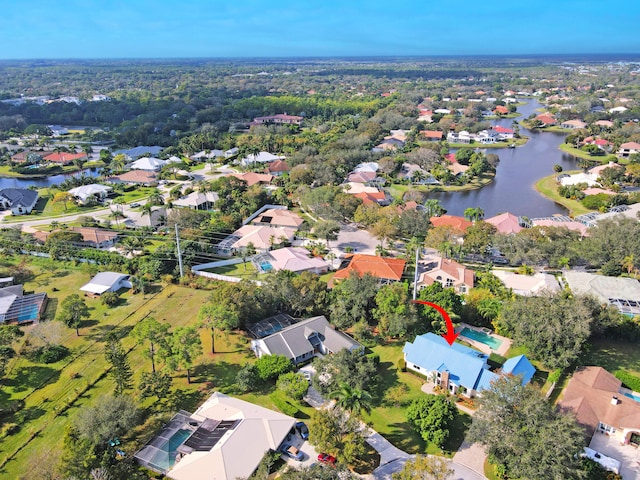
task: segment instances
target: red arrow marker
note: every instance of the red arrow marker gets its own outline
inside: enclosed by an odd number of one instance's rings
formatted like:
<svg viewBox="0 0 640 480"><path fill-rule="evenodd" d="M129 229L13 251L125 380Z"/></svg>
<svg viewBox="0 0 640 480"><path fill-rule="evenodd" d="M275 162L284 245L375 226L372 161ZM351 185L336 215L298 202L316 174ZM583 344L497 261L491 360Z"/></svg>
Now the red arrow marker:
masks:
<svg viewBox="0 0 640 480"><path fill-rule="evenodd" d="M411 302L426 305L432 307L438 311L442 316L445 320L447 328L447 333L442 335L444 339L448 342L450 346L454 343L455 339L458 337L459 333L455 333L452 321L447 312L443 308L436 304L431 302L420 300L413 300Z"/></svg>

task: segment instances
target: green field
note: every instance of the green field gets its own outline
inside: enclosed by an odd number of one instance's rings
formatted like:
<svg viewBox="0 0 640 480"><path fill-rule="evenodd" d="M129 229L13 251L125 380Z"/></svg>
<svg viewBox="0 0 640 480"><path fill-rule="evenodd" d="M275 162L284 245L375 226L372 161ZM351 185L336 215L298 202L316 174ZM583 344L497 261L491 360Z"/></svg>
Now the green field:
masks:
<svg viewBox="0 0 640 480"><path fill-rule="evenodd" d="M593 156L586 152L567 144L563 143L559 147L562 151L579 158L598 162L602 164L605 164L609 162L616 162L619 160L615 155L611 154L600 156Z"/></svg>

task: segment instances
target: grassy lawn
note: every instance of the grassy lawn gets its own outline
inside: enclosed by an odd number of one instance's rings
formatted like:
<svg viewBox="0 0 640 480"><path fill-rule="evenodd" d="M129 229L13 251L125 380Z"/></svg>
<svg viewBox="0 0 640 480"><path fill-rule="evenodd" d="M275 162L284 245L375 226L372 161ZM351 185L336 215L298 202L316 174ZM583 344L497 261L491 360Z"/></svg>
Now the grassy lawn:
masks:
<svg viewBox="0 0 640 480"><path fill-rule="evenodd" d="M619 159L614 155L610 154L601 156L593 156L588 153L574 147L570 145L562 143L559 147L562 151L570 154L576 157L583 159L595 161L600 163L605 164L611 161L615 162Z"/></svg>
<svg viewBox="0 0 640 480"><path fill-rule="evenodd" d="M388 187L391 194L394 198L401 199L406 191L410 189L426 192L441 192L446 191L448 192L473 190L481 188L493 182L495 174L484 174L479 177L477 177L468 183L463 185L433 185L429 186L423 185L414 185L392 184Z"/></svg>
<svg viewBox="0 0 640 480"><path fill-rule="evenodd" d="M248 279L256 279L259 277L264 277L265 273L259 273L251 262L248 259L247 262L227 266L208 269L206 271L217 274Z"/></svg>
<svg viewBox="0 0 640 480"><path fill-rule="evenodd" d="M372 347L372 351L380 356L377 395L376 399L380 406L372 409L371 414L363 414L364 421L399 448L410 453L422 453L437 454L452 457L459 447L463 440L472 419L467 415L459 413L456 417L450 430L450 436L443 449L433 444L427 444L409 423L406 418L406 406L414 400L425 394L420 390L424 380L410 373L397 371L397 361L403 358L402 349L404 342L399 342L391 344ZM407 385L408 391L402 405L392 405L382 401L385 392L390 388L402 384Z"/></svg>
<svg viewBox="0 0 640 480"><path fill-rule="evenodd" d="M12 457L0 471L0 477L15 478L27 471L34 452L61 452L65 427L81 406L93 404L101 397L113 392L113 382L105 374L107 366L103 356L104 341L108 333L112 331L125 336L137 322L148 315L170 323L173 327L196 323L199 306L206 301L209 292L174 286L170 286L145 296L122 293L120 305L110 309L101 304L99 299L86 299L91 311L91 319L82 326L78 338L73 330L63 327L60 343L71 349L71 355L57 363L47 365L34 363L23 356L18 356L9 364L0 398L0 406L5 406L12 401L24 400L24 408L3 421L21 426L17 433L3 439L0 445L0 463ZM33 280L25 284L26 290L45 291L50 296L47 317L53 317L58 303L87 281L90 276L80 269L65 265L63 270L47 260L36 260L30 268L34 274ZM214 355L204 353L197 363L218 365L217 368L194 368L194 383L187 385L185 372L178 372L174 377L174 392L178 392L179 404L186 408L194 408L210 389L203 390L204 382L221 385L229 379L224 376L227 353ZM134 369L134 384L137 384L141 372L150 370L150 361L143 353L147 349L136 346L131 338L124 336L123 346L131 350L129 360ZM243 343L242 357L249 351L244 340L232 335L216 341L222 352L236 353ZM211 350L208 332L202 332L204 352ZM132 451L137 445L124 441L125 450ZM153 406L154 400L148 400L143 406ZM209 376L210 369L218 375Z"/></svg>
<svg viewBox="0 0 640 480"><path fill-rule="evenodd" d="M579 365L589 366L590 365L600 366L613 373L616 370L621 369L640 377L640 350L635 343L609 340L597 340L591 342L579 359Z"/></svg>
<svg viewBox="0 0 640 480"><path fill-rule="evenodd" d="M535 184L535 188L538 192L557 203L567 208L571 216L576 216L587 213L592 212L592 211L583 206L579 201L565 198L559 195L557 189L556 174L554 174L541 179ZM570 171L565 173L577 173L580 171Z"/></svg>

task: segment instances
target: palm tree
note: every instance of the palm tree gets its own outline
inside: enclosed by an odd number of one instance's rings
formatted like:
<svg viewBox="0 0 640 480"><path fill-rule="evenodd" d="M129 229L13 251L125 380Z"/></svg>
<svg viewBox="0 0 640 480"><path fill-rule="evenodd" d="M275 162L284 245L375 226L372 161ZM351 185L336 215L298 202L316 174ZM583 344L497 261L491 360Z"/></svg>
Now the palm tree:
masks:
<svg viewBox="0 0 640 480"><path fill-rule="evenodd" d="M470 208L472 207L465 209L464 213L464 217L468 219L473 222L484 218L484 210L479 207Z"/></svg>
<svg viewBox="0 0 640 480"><path fill-rule="evenodd" d="M119 154L114 156L110 163L110 167L113 172L119 171L123 170L126 162L126 158L123 154Z"/></svg>
<svg viewBox="0 0 640 480"><path fill-rule="evenodd" d="M372 396L367 392L353 387L345 383L340 383L338 390L330 394L331 397L336 399L336 404L346 410L353 414L358 415L364 410L368 413L371 411Z"/></svg>
<svg viewBox="0 0 640 480"><path fill-rule="evenodd" d="M161 192L156 188L154 188L149 197L149 202L154 205L160 205L164 204L164 198Z"/></svg>

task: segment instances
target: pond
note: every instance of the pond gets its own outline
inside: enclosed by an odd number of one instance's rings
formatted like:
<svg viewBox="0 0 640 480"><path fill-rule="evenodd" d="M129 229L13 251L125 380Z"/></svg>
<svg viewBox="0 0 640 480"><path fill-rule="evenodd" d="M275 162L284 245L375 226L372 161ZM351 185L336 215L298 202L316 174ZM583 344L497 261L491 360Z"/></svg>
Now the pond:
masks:
<svg viewBox="0 0 640 480"><path fill-rule="evenodd" d="M67 178L80 175L81 173L77 172L72 174L61 174L48 177L33 179L2 178L0 178L0 189L9 188L27 188L30 186L35 186L39 188L47 187L52 185L61 183ZM85 176L96 177L99 175L99 169L95 168L82 170Z"/></svg>
<svg viewBox="0 0 640 480"><path fill-rule="evenodd" d="M538 180L553 173L553 166L558 163L565 170L576 169L576 158L563 152L558 148L563 142L565 134L546 132L531 131L520 126L521 134L530 138L525 145L510 149L487 149L485 153L496 153L500 158L494 181L481 189L459 192L432 192L428 196L439 200L450 215L463 215L464 210L471 207L482 207L487 218L508 211L516 215L523 215L530 218L550 216L556 214L568 215L568 210L543 196L535 190L534 185ZM534 99L527 99L528 103L518 108L518 112L522 114L517 120L525 119L537 109L543 107ZM512 128L513 119L492 120L492 124Z"/></svg>

